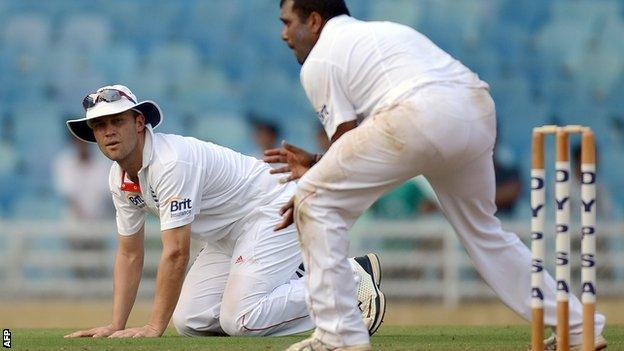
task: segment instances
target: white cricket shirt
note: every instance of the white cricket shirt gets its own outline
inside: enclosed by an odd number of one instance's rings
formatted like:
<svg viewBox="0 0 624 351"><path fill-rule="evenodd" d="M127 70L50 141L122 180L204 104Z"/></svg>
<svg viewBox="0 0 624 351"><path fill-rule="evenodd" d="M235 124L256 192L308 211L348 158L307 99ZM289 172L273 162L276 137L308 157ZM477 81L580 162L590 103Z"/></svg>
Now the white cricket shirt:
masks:
<svg viewBox="0 0 624 351"><path fill-rule="evenodd" d="M109 184L115 206L118 231L120 235L131 235L137 233L143 224L145 214L148 210L160 218L161 231L182 226L191 223L191 233L194 238L211 241L218 240L227 235L235 228L253 215L255 211L275 204L275 210L293 194L296 186L292 181L286 184L279 183L280 175L269 175L270 167L264 162L220 146L193 138L168 134L154 133L149 125L146 134L143 155L143 165L138 174L139 184L135 184L130 181L116 161L110 169Z"/></svg>
<svg viewBox="0 0 624 351"><path fill-rule="evenodd" d="M325 129L327 135L331 138L339 125L345 122L356 120L362 121L380 109L401 101L420 88L430 84L454 84L468 87L488 88L487 84L481 81L476 74L438 47L423 35L409 27L391 22L367 22L358 20L346 15L342 15L328 20L322 31L319 39L302 66L300 78L305 91Z"/></svg>

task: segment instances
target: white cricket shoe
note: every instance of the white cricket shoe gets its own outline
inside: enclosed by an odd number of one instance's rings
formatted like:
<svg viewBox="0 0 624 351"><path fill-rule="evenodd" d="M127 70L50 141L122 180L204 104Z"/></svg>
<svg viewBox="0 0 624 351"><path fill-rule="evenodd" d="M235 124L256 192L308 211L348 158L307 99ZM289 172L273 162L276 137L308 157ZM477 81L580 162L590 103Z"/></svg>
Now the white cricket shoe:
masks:
<svg viewBox="0 0 624 351"><path fill-rule="evenodd" d="M352 265L359 279L357 292L358 300L358 306L362 313L363 320L369 331L369 334L372 335L376 332L382 323L385 313L386 307L384 294L380 291L381 271L379 256L374 253L370 253L364 256L355 257L350 259Z"/></svg>
<svg viewBox="0 0 624 351"><path fill-rule="evenodd" d="M361 345L353 346L335 347L328 345L317 339L313 337L310 337L302 341L292 345L285 351L372 351L370 344Z"/></svg>
<svg viewBox="0 0 624 351"><path fill-rule="evenodd" d="M551 336L544 340L544 351L557 351L557 342L556 335L552 334ZM607 348L607 340L601 335L595 336L595 351L603 350ZM582 344L577 344L575 345L570 345L570 351L582 351Z"/></svg>

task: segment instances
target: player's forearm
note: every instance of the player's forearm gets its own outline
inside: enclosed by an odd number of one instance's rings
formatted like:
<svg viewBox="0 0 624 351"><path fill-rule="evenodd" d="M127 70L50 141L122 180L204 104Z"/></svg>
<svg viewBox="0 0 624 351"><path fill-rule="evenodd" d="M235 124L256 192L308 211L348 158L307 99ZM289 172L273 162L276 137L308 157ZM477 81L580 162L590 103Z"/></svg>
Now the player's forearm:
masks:
<svg viewBox="0 0 624 351"><path fill-rule="evenodd" d="M150 317L149 324L161 332L165 330L173 313L179 297L187 266L189 259L189 254L188 249L184 250L176 250L164 251L159 264L156 282L156 289L153 309Z"/></svg>
<svg viewBox="0 0 624 351"><path fill-rule="evenodd" d="M136 298L142 272L144 257L143 252L137 253L125 253L118 251L116 256L114 270L113 324L116 329L124 329L129 315Z"/></svg>

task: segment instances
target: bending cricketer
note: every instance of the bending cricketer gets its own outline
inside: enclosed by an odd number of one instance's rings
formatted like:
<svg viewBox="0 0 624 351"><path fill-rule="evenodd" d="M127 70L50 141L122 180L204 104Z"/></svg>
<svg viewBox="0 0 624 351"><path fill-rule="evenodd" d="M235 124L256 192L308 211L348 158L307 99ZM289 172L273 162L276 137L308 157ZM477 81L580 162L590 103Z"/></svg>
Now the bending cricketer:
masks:
<svg viewBox="0 0 624 351"><path fill-rule="evenodd" d="M356 286L348 279L351 271L347 258L347 232L361 213L382 194L415 176L423 174L433 186L445 215L453 227L481 275L506 305L528 320L531 316L530 295L531 253L514 233L504 231L495 215L495 181L492 157L496 131L495 107L486 84L478 76L412 28L389 22L364 22L351 17L343 0L280 0L282 37L301 65L301 84L333 144L322 158L287 144L281 149L270 150L265 154L267 162L289 162L273 172L291 172L288 179L300 178L295 198L281 210L285 221L277 228L284 228L294 220L298 227L305 265L308 275L309 307L317 328L312 337L294 345L287 350L370 350L369 336L361 320L353 292ZM570 303L571 344L581 347L582 309L578 299L572 297ZM555 281L548 275L545 292L545 320L547 325L555 325ZM605 322L604 315L596 314L597 349L607 346L601 335ZM545 341L550 348L554 337Z"/></svg>

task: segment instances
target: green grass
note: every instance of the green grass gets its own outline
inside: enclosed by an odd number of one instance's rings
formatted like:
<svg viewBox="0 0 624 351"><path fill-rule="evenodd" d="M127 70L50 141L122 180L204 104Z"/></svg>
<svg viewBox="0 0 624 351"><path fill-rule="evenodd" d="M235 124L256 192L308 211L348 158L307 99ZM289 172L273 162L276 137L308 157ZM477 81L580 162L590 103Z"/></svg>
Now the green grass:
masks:
<svg viewBox="0 0 624 351"><path fill-rule="evenodd" d="M12 349L21 350L103 351L108 350L215 350L221 351L240 350L248 351L259 350L265 351L274 350L283 350L289 345L302 339L303 335L284 337L250 338L228 337L185 338L177 336L173 331L168 331L162 339L63 339L62 336L71 331L59 329L14 329L12 333ZM526 350L529 342L529 326L497 327L397 327L385 326L372 338L373 349L378 351L397 350ZM609 350L624 350L624 326L609 326L604 334L609 342Z"/></svg>

